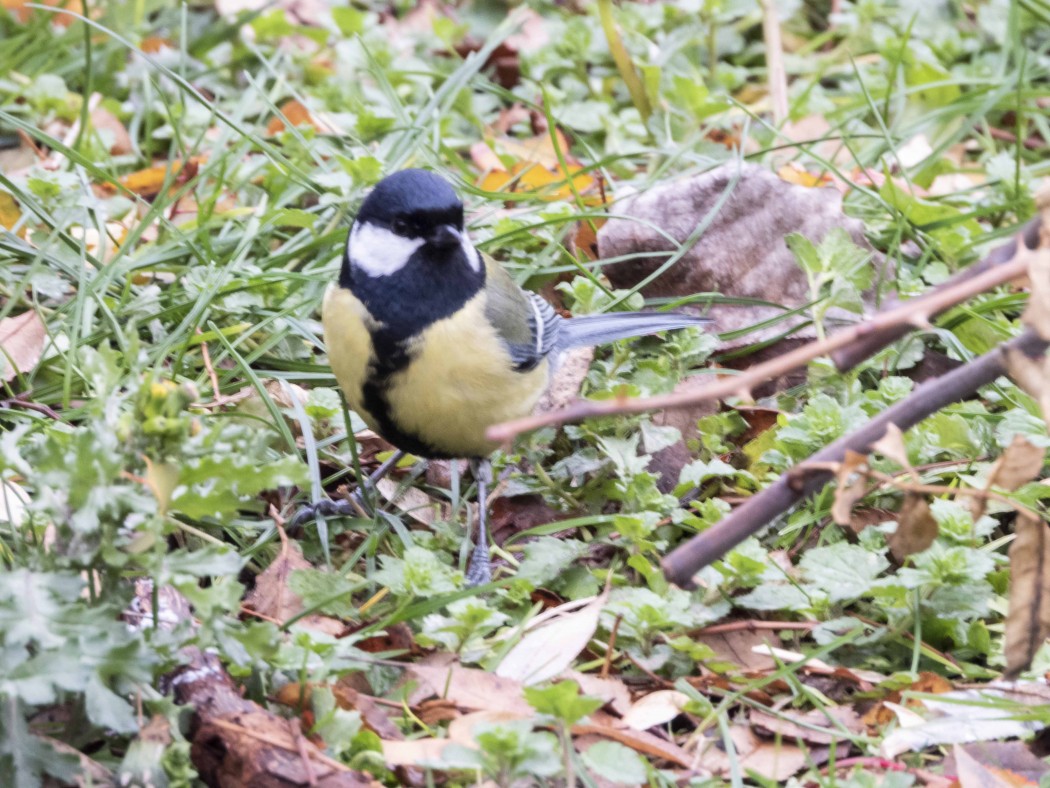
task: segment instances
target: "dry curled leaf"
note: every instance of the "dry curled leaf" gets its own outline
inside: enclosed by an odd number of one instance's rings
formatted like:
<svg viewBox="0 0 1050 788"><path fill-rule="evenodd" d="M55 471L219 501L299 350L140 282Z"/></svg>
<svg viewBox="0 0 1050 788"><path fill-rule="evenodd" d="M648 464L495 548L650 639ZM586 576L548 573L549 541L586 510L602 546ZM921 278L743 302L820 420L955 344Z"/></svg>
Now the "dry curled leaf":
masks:
<svg viewBox="0 0 1050 788"><path fill-rule="evenodd" d="M994 487L1008 491L1012 491L1037 478L1043 467L1045 460L1045 449L1031 444L1022 434L1014 435L1012 442L990 468L984 490L989 491ZM987 502L985 498L974 498L971 507L975 521L983 514Z"/></svg>
<svg viewBox="0 0 1050 788"><path fill-rule="evenodd" d="M303 557L301 549L297 543L284 540L281 551L268 568L258 576L254 587L245 598L245 605L256 613L281 624L303 612L304 608L301 598L289 588L289 578L295 570L312 568L309 562ZM336 619L311 613L297 621L300 626L336 636L343 634L346 628L343 622Z"/></svg>
<svg viewBox="0 0 1050 788"><path fill-rule="evenodd" d="M1016 521L1016 537L1009 550L1010 570L1009 612L1006 621L1005 651L1008 675L1015 675L1027 667L1039 648L1050 634L1050 533L1045 522L1025 512L1020 512Z"/></svg>
<svg viewBox="0 0 1050 788"><path fill-rule="evenodd" d="M524 700L522 686L520 682L477 669L465 668L457 664L442 665L434 664L414 664L406 671L405 680L416 685L408 700L411 705L416 705L426 699L436 697L452 702L461 709L472 711L502 709L526 713L532 708Z"/></svg>
<svg viewBox="0 0 1050 788"><path fill-rule="evenodd" d="M1042 411L1044 420L1050 427L1050 357L1045 356L1034 358L1016 350L1009 350L1007 354L1007 373L1020 388L1037 400Z"/></svg>
<svg viewBox="0 0 1050 788"><path fill-rule="evenodd" d="M1032 254L1029 266L1030 292L1029 301L1022 317L1022 321L1036 330L1040 337L1050 342L1050 254Z"/></svg>
<svg viewBox="0 0 1050 788"><path fill-rule="evenodd" d="M185 162L178 159L168 162L162 162L122 177L119 182L127 189L142 197L149 198L157 196L167 181L173 186L187 181L195 176L203 159L199 157L192 157Z"/></svg>
<svg viewBox="0 0 1050 788"><path fill-rule="evenodd" d="M595 734L621 743L643 754L662 759L680 766L688 767L692 766L692 759L684 749L676 744L646 731L635 730L623 726L621 721L598 710L573 727L571 732L575 735Z"/></svg>
<svg viewBox="0 0 1050 788"><path fill-rule="evenodd" d="M839 465L836 475L837 486L831 511L832 518L838 525L849 525L853 506L867 494L867 480L862 469L866 469L866 456L852 450L847 450L844 459Z"/></svg>
<svg viewBox="0 0 1050 788"><path fill-rule="evenodd" d="M625 726L638 730L645 730L668 723L680 714L688 700L688 696L678 690L659 690L643 696L633 704L624 716L622 721Z"/></svg>
<svg viewBox="0 0 1050 788"><path fill-rule="evenodd" d="M931 545L938 535L939 527L925 496L913 493L907 493L898 516L898 525L896 531L888 538L888 544L892 554L897 561L902 561L907 556L924 551Z"/></svg>
<svg viewBox="0 0 1050 788"><path fill-rule="evenodd" d="M0 379L6 382L13 380L19 374L25 374L33 370L42 356L47 336L46 328L38 313L31 310L14 317L8 317L0 320Z"/></svg>
<svg viewBox="0 0 1050 788"><path fill-rule="evenodd" d="M811 744L826 745L842 741L852 734L860 734L864 727L857 713L850 706L830 706L823 708L813 709L807 712L800 712L787 709L775 713L753 708L749 713L749 722L761 733L768 736L778 736L789 741L803 741Z"/></svg>
<svg viewBox="0 0 1050 788"><path fill-rule="evenodd" d="M896 463L901 467L908 470L913 470L908 457L901 430L896 424L890 423L887 427L886 432L882 438L872 444L871 448Z"/></svg>

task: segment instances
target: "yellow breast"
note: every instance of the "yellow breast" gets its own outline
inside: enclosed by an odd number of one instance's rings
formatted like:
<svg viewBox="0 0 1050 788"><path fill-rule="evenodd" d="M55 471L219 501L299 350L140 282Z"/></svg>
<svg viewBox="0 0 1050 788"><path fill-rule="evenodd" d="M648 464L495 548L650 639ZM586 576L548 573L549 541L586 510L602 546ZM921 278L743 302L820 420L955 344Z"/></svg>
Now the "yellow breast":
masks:
<svg viewBox="0 0 1050 788"><path fill-rule="evenodd" d="M548 385L548 366L546 359L530 372L516 372L504 344L484 314L485 294L483 290L454 315L435 322L411 341L409 365L393 376L387 390L388 416L401 432L414 436L443 454L459 457L476 457L490 454L498 445L485 438L485 431L490 425L529 414ZM362 408L362 390L368 371L372 347L367 326L371 319L365 307L348 291L333 285L325 296L323 320L332 368L352 407L378 432L377 420Z"/></svg>

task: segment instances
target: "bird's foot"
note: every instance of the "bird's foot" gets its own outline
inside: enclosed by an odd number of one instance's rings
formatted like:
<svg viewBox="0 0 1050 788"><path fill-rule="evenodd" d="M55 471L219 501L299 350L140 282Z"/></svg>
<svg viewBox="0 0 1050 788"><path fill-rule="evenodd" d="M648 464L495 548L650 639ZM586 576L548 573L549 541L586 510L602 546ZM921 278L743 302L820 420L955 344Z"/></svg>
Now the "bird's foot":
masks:
<svg viewBox="0 0 1050 788"><path fill-rule="evenodd" d="M486 544L478 544L473 551L467 569L465 578L468 587L474 587L487 584L492 581L492 571L488 548Z"/></svg>
<svg viewBox="0 0 1050 788"><path fill-rule="evenodd" d="M355 491L348 498L339 500L323 499L315 503L302 505L288 522L286 528L288 532L293 534L297 532L308 523L313 521L318 517L348 517L359 516L363 510L363 503L359 492Z"/></svg>

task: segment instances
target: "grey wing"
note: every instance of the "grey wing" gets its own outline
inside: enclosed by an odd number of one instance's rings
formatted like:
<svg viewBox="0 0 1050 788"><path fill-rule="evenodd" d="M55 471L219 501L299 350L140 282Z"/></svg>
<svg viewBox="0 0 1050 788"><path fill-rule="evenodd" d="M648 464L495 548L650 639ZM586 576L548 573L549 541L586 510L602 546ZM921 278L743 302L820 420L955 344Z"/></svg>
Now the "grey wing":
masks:
<svg viewBox="0 0 1050 788"><path fill-rule="evenodd" d="M510 354L515 370L526 372L536 367L557 345L563 320L549 303L537 294L522 290L499 266L486 260L488 275L486 285L487 300L486 307L486 317L496 329Z"/></svg>
<svg viewBox="0 0 1050 788"><path fill-rule="evenodd" d="M533 338L532 346L526 354L527 358L523 359L528 365L528 369L535 367L539 360L549 355L557 345L560 336L563 320L553 307L541 296L532 292L526 292L532 312L529 323Z"/></svg>

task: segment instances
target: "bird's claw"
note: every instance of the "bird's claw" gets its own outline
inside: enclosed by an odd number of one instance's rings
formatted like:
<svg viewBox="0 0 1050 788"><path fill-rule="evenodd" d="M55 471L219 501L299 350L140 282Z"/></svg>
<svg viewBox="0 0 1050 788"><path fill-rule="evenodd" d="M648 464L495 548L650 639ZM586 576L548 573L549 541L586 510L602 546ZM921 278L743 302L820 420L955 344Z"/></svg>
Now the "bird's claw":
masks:
<svg viewBox="0 0 1050 788"><path fill-rule="evenodd" d="M363 501L356 490L349 498L339 500L323 499L314 503L301 506L285 527L288 532L295 533L308 523L313 521L318 517L349 517L359 515Z"/></svg>
<svg viewBox="0 0 1050 788"><path fill-rule="evenodd" d="M487 545L479 544L473 550L467 569L465 578L468 587L474 587L487 584L492 580L491 564Z"/></svg>

